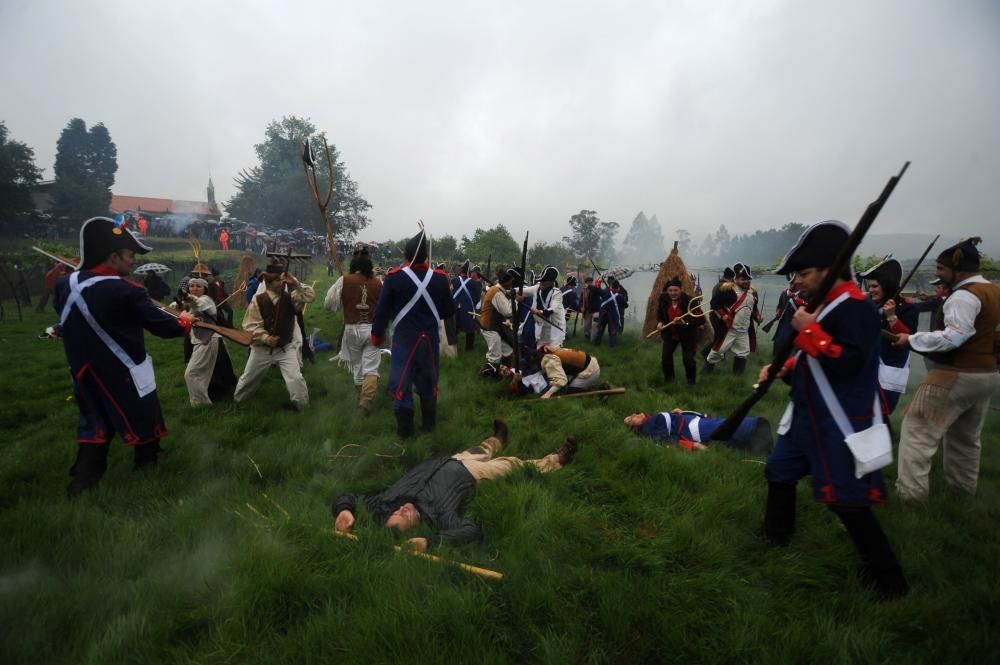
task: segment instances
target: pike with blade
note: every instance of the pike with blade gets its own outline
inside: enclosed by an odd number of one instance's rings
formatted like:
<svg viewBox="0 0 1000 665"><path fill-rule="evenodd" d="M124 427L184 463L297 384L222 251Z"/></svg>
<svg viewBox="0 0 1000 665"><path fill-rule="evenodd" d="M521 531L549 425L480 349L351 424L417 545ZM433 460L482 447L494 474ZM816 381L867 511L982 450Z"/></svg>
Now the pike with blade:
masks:
<svg viewBox="0 0 1000 665"><path fill-rule="evenodd" d="M328 245L338 272L342 277L344 273L337 249L333 228L327 213L327 209L334 189L335 169L331 151L324 137L323 144L328 170L328 181L325 196L321 197L316 172L316 158L309 137L300 146L300 155L302 159L307 185L323 219Z"/></svg>

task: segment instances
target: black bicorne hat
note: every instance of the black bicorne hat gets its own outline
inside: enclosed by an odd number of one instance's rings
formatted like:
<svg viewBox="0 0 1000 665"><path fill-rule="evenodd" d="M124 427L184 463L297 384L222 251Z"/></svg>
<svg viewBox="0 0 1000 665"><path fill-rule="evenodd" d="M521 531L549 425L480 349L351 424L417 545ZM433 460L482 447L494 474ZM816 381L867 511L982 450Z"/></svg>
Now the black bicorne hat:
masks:
<svg viewBox="0 0 1000 665"><path fill-rule="evenodd" d="M572 275L570 275L566 278L565 283L566 286L571 286L576 284L577 280L576 276Z"/></svg>
<svg viewBox="0 0 1000 665"><path fill-rule="evenodd" d="M460 273L463 274L468 274L470 269L470 260L466 259L464 263L461 265L460 269Z"/></svg>
<svg viewBox="0 0 1000 665"><path fill-rule="evenodd" d="M541 273L538 278L538 281L542 282L545 281L554 281L558 279L559 275L558 269L551 265L547 265L542 269Z"/></svg>
<svg viewBox="0 0 1000 665"><path fill-rule="evenodd" d="M881 286L888 290L893 291L899 286L902 279L903 270L900 262L889 255L880 263L863 272L859 273L859 277L868 280L873 280L878 281Z"/></svg>
<svg viewBox="0 0 1000 665"><path fill-rule="evenodd" d="M733 273L735 278L741 278L752 279L752 272L750 266L742 263L736 263L733 267Z"/></svg>
<svg viewBox="0 0 1000 665"><path fill-rule="evenodd" d="M80 243L81 269L90 269L102 263L111 253L121 249L130 249L137 254L145 254L153 250L128 230L120 227L116 227L113 221L106 217L93 217L84 222L80 231Z"/></svg>
<svg viewBox="0 0 1000 665"><path fill-rule="evenodd" d="M521 282L521 274L519 269L514 267L506 269L501 277L501 281L513 280L513 286L518 286Z"/></svg>
<svg viewBox="0 0 1000 665"><path fill-rule="evenodd" d="M416 264L427 262L428 252L426 233L422 227L421 230L412 238L407 243L404 250L404 256L408 262Z"/></svg>
<svg viewBox="0 0 1000 665"><path fill-rule="evenodd" d="M808 268L826 268L831 267L840 249L851 235L847 226L841 222L834 220L829 220L812 225L803 232L797 241L784 257L775 270L776 274L784 275Z"/></svg>
<svg viewBox="0 0 1000 665"><path fill-rule="evenodd" d="M722 277L723 280L730 280L734 279L735 275L734 270L730 267L726 267L723 272Z"/></svg>

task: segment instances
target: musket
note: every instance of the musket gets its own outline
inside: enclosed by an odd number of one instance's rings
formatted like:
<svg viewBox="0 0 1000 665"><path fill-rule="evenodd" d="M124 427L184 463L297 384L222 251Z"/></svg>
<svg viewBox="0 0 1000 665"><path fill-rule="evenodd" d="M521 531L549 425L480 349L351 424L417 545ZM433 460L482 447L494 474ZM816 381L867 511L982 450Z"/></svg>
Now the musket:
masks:
<svg viewBox="0 0 1000 665"><path fill-rule="evenodd" d="M36 246L32 246L33 250L53 260L76 270L78 269L78 263L74 263L70 260L51 253Z"/></svg>
<svg viewBox="0 0 1000 665"><path fill-rule="evenodd" d="M914 266L903 281L901 282L892 299L899 304L899 299L905 288L911 280L919 268L922 263L929 253L940 237L939 233L927 247Z"/></svg>
<svg viewBox="0 0 1000 665"><path fill-rule="evenodd" d="M835 258L818 288L812 293L806 307L806 312L813 313L818 309L844 270L848 267L855 252L910 164L907 160L898 174L890 178L878 198L869 204L858 223L846 241L840 248ZM774 356L764 380L754 385L751 395L743 401L712 435L711 441L728 441L755 404L766 395L771 385L784 365L792 350L794 342L793 336L785 336L774 349Z"/></svg>
<svg viewBox="0 0 1000 665"><path fill-rule="evenodd" d="M594 261L591 257L588 257L588 258L594 269L597 273L599 277L599 278L603 280L603 274L601 270L599 269Z"/></svg>
<svg viewBox="0 0 1000 665"><path fill-rule="evenodd" d="M523 243L520 270L521 271L518 290L518 298L513 300L512 307L514 316L513 320L514 338L513 354L514 369L519 368L520 353L519 352L519 331L521 323L520 316L520 308L521 304L520 299L523 295L524 284L529 232L526 231L525 239Z"/></svg>

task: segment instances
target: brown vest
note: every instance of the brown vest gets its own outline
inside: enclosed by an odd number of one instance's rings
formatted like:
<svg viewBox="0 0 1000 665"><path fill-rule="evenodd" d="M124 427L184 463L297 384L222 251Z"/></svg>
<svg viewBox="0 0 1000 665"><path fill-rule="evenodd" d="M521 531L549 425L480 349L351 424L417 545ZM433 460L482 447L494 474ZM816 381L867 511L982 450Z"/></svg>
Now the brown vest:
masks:
<svg viewBox="0 0 1000 665"><path fill-rule="evenodd" d="M933 353L927 354L934 362L959 369L972 370L988 370L997 368L997 327L1000 323L1000 286L986 283L973 283L962 286L959 290L967 290L977 297L982 303L981 309L974 322L975 334L957 349L947 352ZM939 310L932 329L940 330L944 328L944 305Z"/></svg>
<svg viewBox="0 0 1000 665"><path fill-rule="evenodd" d="M371 323L381 287L381 283L376 277L368 278L358 272L344 276L342 295L342 300L344 315L345 324Z"/></svg>
<svg viewBox="0 0 1000 665"><path fill-rule="evenodd" d="M498 312L494 315L493 304L493 298L497 293L502 292L503 289L498 283L489 288L483 298L480 320L479 321L480 325L483 330L498 330L502 322L503 318Z"/></svg>
<svg viewBox="0 0 1000 665"><path fill-rule="evenodd" d="M268 334L280 338L276 348L283 347L292 341L296 322L295 310L290 295L287 291L283 291L276 304L272 303L268 291L256 296L256 302L261 314L264 326Z"/></svg>
<svg viewBox="0 0 1000 665"><path fill-rule="evenodd" d="M567 348L552 349L550 353L557 356L560 360L565 370L569 373L576 374L580 372L588 366L591 360L589 354L585 352Z"/></svg>

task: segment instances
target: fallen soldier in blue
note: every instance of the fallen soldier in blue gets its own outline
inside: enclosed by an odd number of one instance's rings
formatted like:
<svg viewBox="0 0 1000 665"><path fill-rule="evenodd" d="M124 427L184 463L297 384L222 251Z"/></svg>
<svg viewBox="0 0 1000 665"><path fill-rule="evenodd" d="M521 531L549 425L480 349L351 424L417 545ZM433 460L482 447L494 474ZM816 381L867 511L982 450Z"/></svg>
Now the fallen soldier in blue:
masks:
<svg viewBox="0 0 1000 665"><path fill-rule="evenodd" d="M668 412L651 415L641 412L630 415L624 419L624 424L641 436L664 441L675 440L680 447L689 450L703 450L707 448L713 433L725 422L726 418L712 418L707 414L676 408ZM730 439L722 444L727 447L744 450L756 455L766 455L773 449L773 437L770 423L765 417L745 417Z"/></svg>

